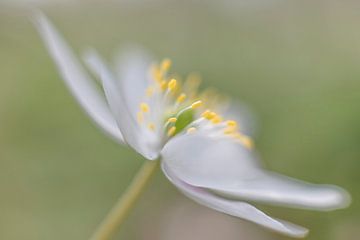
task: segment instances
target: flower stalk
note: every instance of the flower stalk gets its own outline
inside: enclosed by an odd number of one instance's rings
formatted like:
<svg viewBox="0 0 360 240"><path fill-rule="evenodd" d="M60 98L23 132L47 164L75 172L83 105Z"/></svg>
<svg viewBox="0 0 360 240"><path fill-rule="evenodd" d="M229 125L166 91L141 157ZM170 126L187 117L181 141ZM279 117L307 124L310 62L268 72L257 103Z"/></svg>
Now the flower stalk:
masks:
<svg viewBox="0 0 360 240"><path fill-rule="evenodd" d="M90 239L91 240L107 240L112 238L119 228L132 208L142 192L143 192L149 180L154 173L157 168L158 170L159 163L159 159L154 161L146 161L139 170L128 187L125 192L118 201L99 226Z"/></svg>

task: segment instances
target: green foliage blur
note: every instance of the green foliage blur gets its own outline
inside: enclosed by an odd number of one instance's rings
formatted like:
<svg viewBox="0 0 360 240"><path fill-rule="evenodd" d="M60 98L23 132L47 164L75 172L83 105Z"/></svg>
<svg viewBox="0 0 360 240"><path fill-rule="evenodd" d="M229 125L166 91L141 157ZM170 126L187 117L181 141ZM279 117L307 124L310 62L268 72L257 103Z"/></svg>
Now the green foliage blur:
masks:
<svg viewBox="0 0 360 240"><path fill-rule="evenodd" d="M355 1L279 1L261 5L261 0L255 5L229 6L232 1L227 1L228 7L221 7L221 1L216 5L190 1L142 1L138 4L95 1L72 2L45 4L41 7L79 54L88 46L94 46L110 60L113 52L121 45L135 42L151 50L159 59L170 57L174 63L174 68L180 75L196 70L202 74L205 86L212 86L248 104L256 114L258 128L255 143L267 167L284 174L311 182L336 184L348 190L354 199L350 208L331 212L316 212L258 205L269 214L309 227L311 240L330 240L355 239L360 233L360 206L357 200L360 196L360 117L360 23L359 3ZM121 194L144 159L126 147L118 145L99 131L82 111L64 85L31 22L32 10L20 4L12 5L8 2L0 5L0 239L9 240L87 239L99 222ZM162 237L163 231L169 231L171 222L167 220L176 204L183 204L180 213L188 208L197 209L234 226L235 231L243 224L261 235L243 238L241 231L226 239L290 239L240 220L207 210L184 197L159 172L118 234L117 239L179 239ZM181 233L194 231L178 224ZM221 239L214 236L201 238L201 233L195 239Z"/></svg>

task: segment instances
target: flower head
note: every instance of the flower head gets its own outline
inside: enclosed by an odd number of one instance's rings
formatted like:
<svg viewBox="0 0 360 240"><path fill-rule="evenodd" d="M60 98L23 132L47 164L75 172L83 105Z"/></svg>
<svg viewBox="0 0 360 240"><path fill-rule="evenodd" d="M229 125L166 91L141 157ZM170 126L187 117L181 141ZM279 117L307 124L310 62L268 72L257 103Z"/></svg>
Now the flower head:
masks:
<svg viewBox="0 0 360 240"><path fill-rule="evenodd" d="M299 237L306 235L307 229L269 216L249 204L250 201L318 210L331 210L348 206L350 198L346 191L336 186L310 184L266 171L260 166L253 149L253 144L244 116L238 114L237 106L228 103L222 97L212 90L199 91L200 78L192 74L183 82L179 77L171 73L171 62L168 58L154 64L149 56L139 49L123 54L116 62L115 71L112 71L95 51L91 50L83 56L89 71L100 79L104 91L104 95L60 35L44 15L39 15L36 22L37 27L66 84L80 104L97 125L118 142L129 146L149 160L161 160L164 174L177 188L190 198L201 204L230 215L245 219L290 236Z"/></svg>

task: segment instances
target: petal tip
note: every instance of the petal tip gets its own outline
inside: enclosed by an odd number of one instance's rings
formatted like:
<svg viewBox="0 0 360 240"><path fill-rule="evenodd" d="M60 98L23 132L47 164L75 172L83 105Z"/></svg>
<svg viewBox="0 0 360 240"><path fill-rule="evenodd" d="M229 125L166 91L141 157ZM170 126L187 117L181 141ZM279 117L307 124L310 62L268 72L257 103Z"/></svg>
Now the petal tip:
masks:
<svg viewBox="0 0 360 240"><path fill-rule="evenodd" d="M287 222L286 223L287 227L289 231L287 234L292 237L297 238L302 238L306 237L309 233L309 231L308 229L291 223Z"/></svg>
<svg viewBox="0 0 360 240"><path fill-rule="evenodd" d="M327 185L323 190L323 196L318 206L318 207L319 208L314 210L331 211L346 208L351 204L351 195L344 189L340 187L333 185Z"/></svg>
<svg viewBox="0 0 360 240"><path fill-rule="evenodd" d="M349 192L342 188L334 186L333 188L334 192L334 209L341 209L346 208L351 204L352 200L352 198Z"/></svg>

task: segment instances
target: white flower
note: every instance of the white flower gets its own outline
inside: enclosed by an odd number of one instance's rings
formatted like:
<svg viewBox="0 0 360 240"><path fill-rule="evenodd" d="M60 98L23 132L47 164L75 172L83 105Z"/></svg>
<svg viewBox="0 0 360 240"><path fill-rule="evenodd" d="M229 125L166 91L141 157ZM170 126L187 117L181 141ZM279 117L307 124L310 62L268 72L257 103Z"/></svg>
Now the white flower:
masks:
<svg viewBox="0 0 360 240"><path fill-rule="evenodd" d="M230 215L245 219L279 232L295 237L302 237L308 233L307 229L269 216L244 201L250 201L317 210L330 210L346 207L351 199L345 190L335 186L310 184L263 170L253 152L251 139L245 135L246 129L243 123L227 118L232 112L216 102L216 96L212 94L197 95L197 82L195 77L180 85L180 81L176 80L168 73L171 63L168 59L159 64L152 66L152 71L147 71L152 60L140 50L134 51L117 60L116 73L111 72L98 55L93 51L88 51L85 57L86 63L91 72L102 80L104 95L99 91L97 84L84 69L69 47L45 16L39 14L36 24L41 35L65 82L79 103L98 126L119 143L128 145L149 160L161 159L162 169L169 180L182 192L195 201L208 207ZM232 119L237 117L233 114Z"/></svg>

